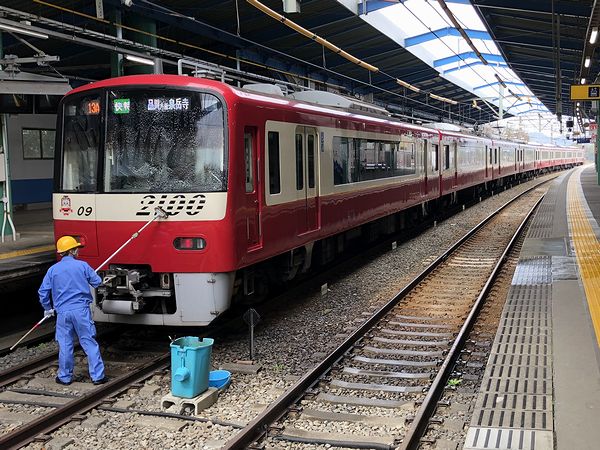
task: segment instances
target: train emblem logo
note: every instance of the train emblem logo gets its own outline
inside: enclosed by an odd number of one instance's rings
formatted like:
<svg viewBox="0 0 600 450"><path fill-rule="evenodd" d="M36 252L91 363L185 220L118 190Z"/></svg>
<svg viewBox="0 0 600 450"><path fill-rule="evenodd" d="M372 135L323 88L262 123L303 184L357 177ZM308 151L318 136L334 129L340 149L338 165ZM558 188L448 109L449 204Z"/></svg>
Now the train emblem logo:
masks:
<svg viewBox="0 0 600 450"><path fill-rule="evenodd" d="M73 211L71 207L71 199L66 195L61 198L60 209L59 209L63 214L63 215L67 216Z"/></svg>

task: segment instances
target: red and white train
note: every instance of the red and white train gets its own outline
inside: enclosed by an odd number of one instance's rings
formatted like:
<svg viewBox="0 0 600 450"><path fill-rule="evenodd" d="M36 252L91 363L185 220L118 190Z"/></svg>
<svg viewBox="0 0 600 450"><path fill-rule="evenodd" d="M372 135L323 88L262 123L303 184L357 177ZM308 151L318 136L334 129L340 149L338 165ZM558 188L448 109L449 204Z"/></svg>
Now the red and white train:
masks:
<svg viewBox="0 0 600 450"><path fill-rule="evenodd" d="M94 317L97 321L159 325L198 326L207 325L240 298L261 296L267 281L287 281L314 265L332 260L351 239L367 239L402 228L407 210L416 211L454 200L459 191L474 194L488 183L501 184L528 173L582 164L584 154L576 148L559 148L503 142L452 132L444 132L400 122L387 116L352 108L343 97L321 92L303 92L289 97L239 88L206 79L169 75L144 75L109 79L72 90L63 100L59 110L54 203L55 236L74 235L86 244L79 255L96 268L151 217L158 206L168 212L168 219L154 221L103 269L108 283L95 294Z"/></svg>

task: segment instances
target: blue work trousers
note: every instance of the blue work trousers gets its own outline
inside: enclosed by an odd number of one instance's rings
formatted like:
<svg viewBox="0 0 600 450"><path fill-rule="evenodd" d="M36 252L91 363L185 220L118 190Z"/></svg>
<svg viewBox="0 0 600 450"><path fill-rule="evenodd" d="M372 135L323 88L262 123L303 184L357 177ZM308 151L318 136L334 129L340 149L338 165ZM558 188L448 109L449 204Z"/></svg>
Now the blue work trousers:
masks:
<svg viewBox="0 0 600 450"><path fill-rule="evenodd" d="M59 347L59 363L58 378L64 382L72 382L74 365L74 340L77 335L80 344L88 358L89 372L92 381L96 381L101 379L105 376L104 371L104 364L101 357L98 343L95 339L96 331L95 325L92 319L89 307L81 307L73 310L58 312L57 316L56 333L56 337Z"/></svg>

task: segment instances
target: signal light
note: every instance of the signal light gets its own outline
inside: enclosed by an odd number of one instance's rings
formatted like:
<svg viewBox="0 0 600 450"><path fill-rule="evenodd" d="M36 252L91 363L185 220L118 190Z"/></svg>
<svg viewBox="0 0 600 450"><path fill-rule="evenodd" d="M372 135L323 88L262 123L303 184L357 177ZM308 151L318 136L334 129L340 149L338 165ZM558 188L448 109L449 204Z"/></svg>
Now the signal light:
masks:
<svg viewBox="0 0 600 450"><path fill-rule="evenodd" d="M173 243L174 247L178 250L203 250L206 246L206 242L203 238L197 237L177 237Z"/></svg>

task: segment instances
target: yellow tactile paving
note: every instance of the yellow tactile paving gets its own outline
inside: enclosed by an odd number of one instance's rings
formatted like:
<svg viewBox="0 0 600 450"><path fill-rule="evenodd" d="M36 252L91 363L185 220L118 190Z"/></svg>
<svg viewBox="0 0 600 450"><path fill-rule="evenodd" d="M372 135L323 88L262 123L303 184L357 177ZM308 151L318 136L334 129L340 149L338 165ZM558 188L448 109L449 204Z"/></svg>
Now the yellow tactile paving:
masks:
<svg viewBox="0 0 600 450"><path fill-rule="evenodd" d="M581 169L572 175L568 184L568 217L571 233L575 248L578 265L585 291L598 344L600 347L600 243L593 230L583 205L584 198L579 189Z"/></svg>
<svg viewBox="0 0 600 450"><path fill-rule="evenodd" d="M40 246L27 249L13 251L4 253L0 253L0 260L14 258L22 256L26 256L38 253L46 252L55 250L55 245L46 245L44 246Z"/></svg>

